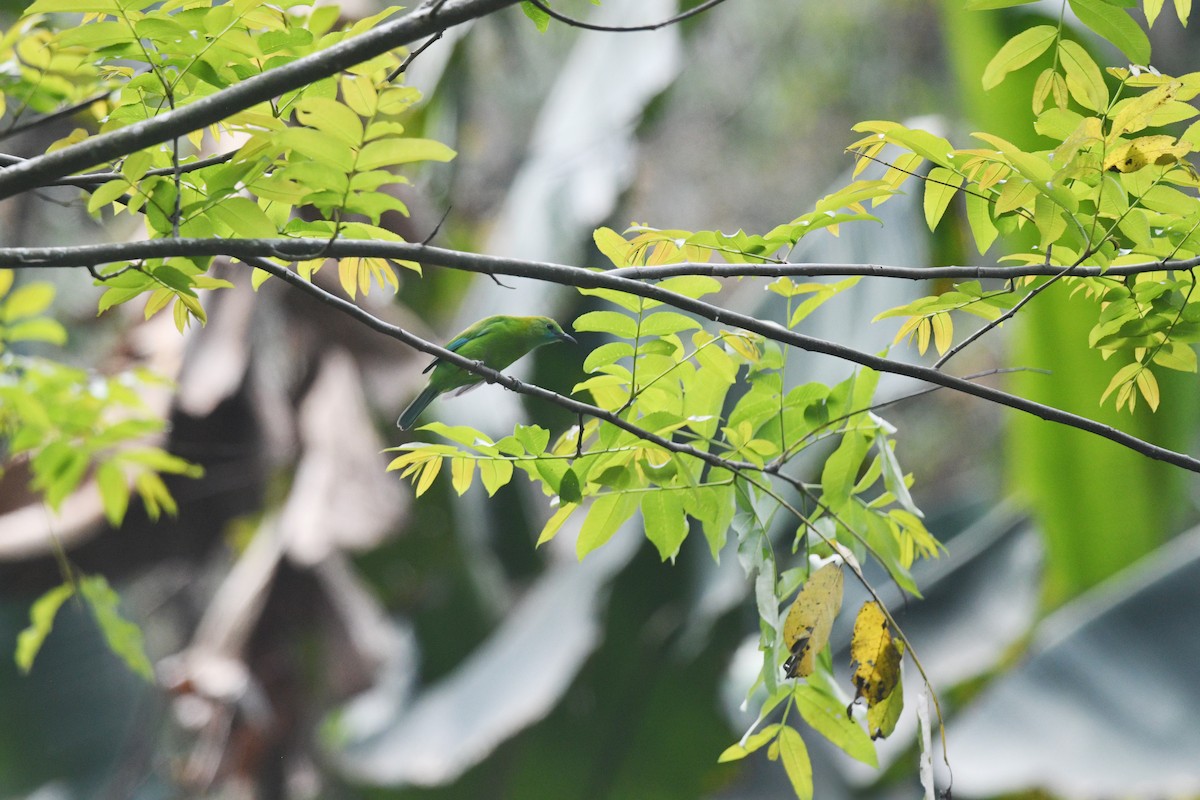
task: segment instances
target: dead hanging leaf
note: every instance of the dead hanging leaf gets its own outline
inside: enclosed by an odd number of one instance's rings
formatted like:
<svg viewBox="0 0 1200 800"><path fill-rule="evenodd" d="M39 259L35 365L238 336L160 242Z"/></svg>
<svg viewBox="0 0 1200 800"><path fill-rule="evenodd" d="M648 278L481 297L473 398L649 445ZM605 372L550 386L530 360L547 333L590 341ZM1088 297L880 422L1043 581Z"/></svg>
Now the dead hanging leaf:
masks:
<svg viewBox="0 0 1200 800"><path fill-rule="evenodd" d="M899 684L902 650L898 643L893 639L887 619L879 602L870 601L864 604L857 616L852 635L851 652L853 674L852 679L856 689L855 702L861 697L866 699L869 711L887 699Z"/></svg>
<svg viewBox="0 0 1200 800"><path fill-rule="evenodd" d="M784 624L784 639L792 654L783 665L787 677L806 677L813 673L815 655L823 649L828 641L833 622L840 608L843 595L843 574L840 564L832 561L813 573L798 594L792 605Z"/></svg>
<svg viewBox="0 0 1200 800"><path fill-rule="evenodd" d="M1104 161L1104 168L1123 173L1131 173L1152 165L1164 166L1180 162L1190 151L1190 146L1183 144L1177 144L1175 138L1168 135L1153 135L1138 138L1117 147L1108 154Z"/></svg>

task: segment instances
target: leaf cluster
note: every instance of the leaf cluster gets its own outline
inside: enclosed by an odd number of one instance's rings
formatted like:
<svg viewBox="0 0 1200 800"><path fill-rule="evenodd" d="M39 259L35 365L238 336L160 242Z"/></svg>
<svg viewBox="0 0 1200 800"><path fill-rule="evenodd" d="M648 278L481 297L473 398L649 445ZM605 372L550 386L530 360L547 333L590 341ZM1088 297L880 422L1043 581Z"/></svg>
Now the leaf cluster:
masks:
<svg viewBox="0 0 1200 800"><path fill-rule="evenodd" d="M1029 265L1111 267L1160 262L1163 269L1142 271L1135 276L1050 277L987 290L974 281L880 314L904 319L895 340L914 337L922 354L931 340L939 353L946 354L953 344L953 314L964 311L998 325L1020 302L1059 280L1099 304L1098 320L1089 335L1089 345L1121 363L1100 401L1115 395L1117 408L1134 409L1139 396L1153 409L1158 407L1157 368L1195 372L1194 342L1200 341L1200 311L1191 262L1200 252L1200 177L1188 159L1200 149L1200 123L1190 122L1198 114L1191 101L1200 93L1200 72L1173 77L1139 68L1101 70L1084 47L1065 37L1062 27L1043 25L1020 32L1001 48L984 74L986 86L1050 53L1054 62L1040 73L1033 98L1034 130L1054 143L1050 148L1028 151L989 133L974 134L984 147L956 148L940 136L887 121L861 122L855 129L868 135L852 145L860 172L890 145L903 151L892 159L884 181L898 188L915 174L923 180L925 217L931 230L939 224L952 201L961 197L974 241L982 254L1002 235L1032 228L1038 242L1032 250L1005 256L1003 260ZM1083 21L1130 54L1149 56L1143 33L1126 14L1100 2L1071 0Z"/></svg>
<svg viewBox="0 0 1200 800"><path fill-rule="evenodd" d="M208 131L214 141L237 141L236 147L217 159L204 157L205 130L127 155L104 172L92 173L87 206L90 213L140 214L149 237L266 238L293 236L400 240L380 223L385 212L408 213L394 188L408 181L393 170L420 161L448 161L455 153L442 143L407 135L402 118L420 96L413 88L389 83L387 78L399 64L399 53L388 53L259 105L237 111ZM132 0L37 0L21 25L40 20L45 57L79 65L80 95L119 85L119 90L91 105L99 134L135 124L216 93L250 77L284 66L372 27L396 11L392 7L344 29L335 29L339 10L298 0L267 6L247 0L215 4ZM117 263L98 281L107 288L100 310L143 297L147 317L171 305L181 331L192 320L207 321L199 292L229 286L206 275L211 258L181 257ZM339 265L340 283L351 298L377 284L398 289L395 265L383 259L344 259ZM82 14L84 24L56 30L49 24L68 14ZM92 134L81 127L48 149L86 141ZM325 260L316 253L296 267L307 279ZM268 276L258 271L256 286Z"/></svg>
<svg viewBox="0 0 1200 800"><path fill-rule="evenodd" d="M412 480L419 495L447 470L456 493L466 493L478 472L489 495L521 470L549 496L554 510L538 537L539 545L553 539L573 516L581 515L575 547L580 558L601 546L640 511L643 532L664 560L675 559L689 534L702 534L714 559L725 550L730 530L736 532L738 556L755 586L764 663L758 680L771 694L793 692L780 681L780 668L794 656L797 636L777 611L807 570L782 568L774 548L779 522L788 520L788 549L880 561L903 589L918 593L908 569L917 557L937 555L938 549L909 493L911 478L898 464L892 427L871 410L878 374L866 369L833 386L815 383L784 389L785 352L772 342L734 330L706 329L693 317L664 308L658 301L610 289L580 289L606 304L575 319L574 331L602 334L609 340L589 352L583 364L587 377L572 388L574 394L587 394L602 413L554 440L540 427L522 427L497 442L470 427L424 426L450 443L414 442L400 447L389 468ZM606 228L595 233L597 247L618 268L674 263L726 254L715 235L636 227L623 236ZM798 325L814 310L854 285L857 278L834 284L798 283L783 277L767 287L783 299L790 327ZM844 702L825 702L803 688L808 716L832 715L817 728L845 740ZM662 280L660 288L697 299L721 291L721 283L703 275ZM792 474L811 447L826 453L818 481L807 482ZM809 636L812 648L802 655L805 673L827 641ZM790 733L786 736L785 763L800 768ZM635 424L641 435L615 423L617 419Z"/></svg>

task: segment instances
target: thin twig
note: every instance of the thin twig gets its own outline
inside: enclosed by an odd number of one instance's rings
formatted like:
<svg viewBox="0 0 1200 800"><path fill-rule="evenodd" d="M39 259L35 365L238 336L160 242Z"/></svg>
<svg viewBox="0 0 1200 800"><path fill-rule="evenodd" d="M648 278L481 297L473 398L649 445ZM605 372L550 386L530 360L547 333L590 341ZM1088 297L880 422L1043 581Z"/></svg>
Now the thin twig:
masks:
<svg viewBox="0 0 1200 800"><path fill-rule="evenodd" d="M569 26L592 31L625 33L631 32L654 31L682 21L686 19L704 12L720 4L723 0L709 0L693 8L669 18L655 23L636 26L607 26L590 23L570 17L554 10L539 0L527 0L534 6L550 17Z"/></svg>
<svg viewBox="0 0 1200 800"><path fill-rule="evenodd" d="M385 81L389 83L393 81L406 71L413 61L435 42L442 38L443 32L439 31L416 49L408 54L400 65L391 73L387 77Z"/></svg>

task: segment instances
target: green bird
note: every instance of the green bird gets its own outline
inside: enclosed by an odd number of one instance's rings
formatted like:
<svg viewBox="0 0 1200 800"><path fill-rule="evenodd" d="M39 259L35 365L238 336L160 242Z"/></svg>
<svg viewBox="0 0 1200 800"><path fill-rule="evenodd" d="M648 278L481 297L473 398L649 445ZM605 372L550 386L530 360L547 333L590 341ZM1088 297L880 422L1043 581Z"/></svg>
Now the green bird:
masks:
<svg viewBox="0 0 1200 800"><path fill-rule="evenodd" d="M480 362L494 370L502 370L531 351L543 345L558 341L577 342L574 338L565 332L555 320L542 316L520 316L496 315L479 320L461 333L446 345L448 349L468 359ZM423 372L433 371L427 386L400 415L396 425L403 430L411 428L425 408L439 395L455 389L460 393L482 381L482 377L436 358Z"/></svg>

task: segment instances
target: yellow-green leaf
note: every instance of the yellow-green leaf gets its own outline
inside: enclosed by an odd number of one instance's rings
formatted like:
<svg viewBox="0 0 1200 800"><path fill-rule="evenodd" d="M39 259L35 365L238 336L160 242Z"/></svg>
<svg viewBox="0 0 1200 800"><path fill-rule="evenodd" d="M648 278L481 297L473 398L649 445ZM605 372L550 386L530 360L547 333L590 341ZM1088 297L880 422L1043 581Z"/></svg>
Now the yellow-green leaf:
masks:
<svg viewBox="0 0 1200 800"><path fill-rule="evenodd" d="M926 180L923 206L926 222L931 231L934 230L963 181L963 177L951 170L941 167L935 167L930 170Z"/></svg>
<svg viewBox="0 0 1200 800"><path fill-rule="evenodd" d="M80 593L87 603L110 649L134 672L147 680L153 680L153 669L144 649L142 633L138 626L122 617L118 609L119 597L102 576L95 575L82 578L78 584Z"/></svg>
<svg viewBox="0 0 1200 800"><path fill-rule="evenodd" d="M1065 71L1068 90L1077 103L1093 111L1101 112L1106 109L1109 99L1109 93L1102 74L1095 62L1082 46L1072 41L1064 40L1059 43L1059 57Z"/></svg>
<svg viewBox="0 0 1200 800"><path fill-rule="evenodd" d="M448 162L456 155L454 150L443 144L434 140L414 138L390 138L369 142L361 150L355 165L357 172L419 161L431 161Z"/></svg>
<svg viewBox="0 0 1200 800"><path fill-rule="evenodd" d="M1059 35L1055 26L1043 25L1027 29L1006 42L992 59L985 69L982 80L984 89L989 90L1000 84L1007 74L1029 64L1047 50Z"/></svg>
<svg viewBox="0 0 1200 800"><path fill-rule="evenodd" d="M779 754L785 770L796 796L800 800L813 800L813 781L811 761L803 740L798 732L793 728L785 726L779 731Z"/></svg>
<svg viewBox="0 0 1200 800"><path fill-rule="evenodd" d="M537 547L554 538L565 522L578 507L578 505L573 503L565 503L554 513L544 526L537 541Z"/></svg>
<svg viewBox="0 0 1200 800"><path fill-rule="evenodd" d="M56 614L64 602L74 594L74 586L70 583L64 583L46 592L33 603L30 610L30 625L19 633L16 646L15 659L20 670L24 673L29 673L38 652L52 629Z"/></svg>
<svg viewBox="0 0 1200 800"><path fill-rule="evenodd" d="M453 457L451 463L452 487L459 496L463 496L472 484L475 468L475 459L463 457Z"/></svg>
<svg viewBox="0 0 1200 800"><path fill-rule="evenodd" d="M613 491L600 495L593 503L581 528L576 547L578 558L582 558L608 541L621 525L631 517L638 507L638 495L628 492Z"/></svg>
<svg viewBox="0 0 1200 800"><path fill-rule="evenodd" d="M718 758L718 763L725 763L741 759L757 750L775 738L782 725L778 722L766 726L761 730L747 738L745 743L736 743L728 747Z"/></svg>
<svg viewBox="0 0 1200 800"><path fill-rule="evenodd" d="M493 496L497 491L511 480L514 469L511 461L503 459L493 459L479 462L479 468L480 476L489 497Z"/></svg>
<svg viewBox="0 0 1200 800"><path fill-rule="evenodd" d="M1140 392L1150 406L1152 411L1157 411L1160 400L1160 393L1157 381L1153 373L1147 368L1143 368L1136 376L1136 383Z"/></svg>
<svg viewBox="0 0 1200 800"><path fill-rule="evenodd" d="M898 721L903 708L903 690L901 681L898 675L895 687L884 699L868 708L867 719L868 731L872 740L885 738L893 732Z"/></svg>

